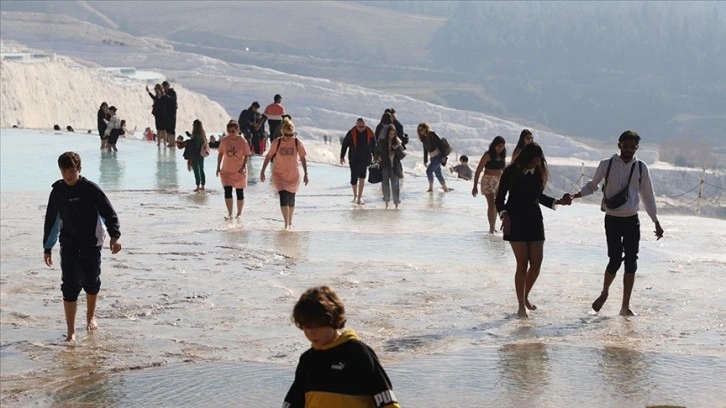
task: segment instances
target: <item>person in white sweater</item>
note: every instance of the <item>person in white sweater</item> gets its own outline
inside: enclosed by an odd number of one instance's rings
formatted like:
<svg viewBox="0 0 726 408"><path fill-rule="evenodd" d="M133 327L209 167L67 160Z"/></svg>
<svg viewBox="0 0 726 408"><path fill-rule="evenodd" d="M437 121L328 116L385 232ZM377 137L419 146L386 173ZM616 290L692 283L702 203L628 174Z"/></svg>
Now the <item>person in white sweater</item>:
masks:
<svg viewBox="0 0 726 408"><path fill-rule="evenodd" d="M600 181L604 179L602 209L605 213L605 228L609 260L604 276L603 290L600 295L592 304L592 308L596 313L601 309L608 297L609 288L614 279L619 268L624 262L624 290L620 316L635 316L630 307L630 301L637 265L640 237L640 222L638 216L640 199L642 199L646 212L655 224L655 235L658 240L663 237L664 232L657 218L657 210L652 183L647 166L635 157L641 138L636 132L628 130L620 135L618 145L621 153L601 161L593 177L573 198L577 198L589 195L597 191Z"/></svg>

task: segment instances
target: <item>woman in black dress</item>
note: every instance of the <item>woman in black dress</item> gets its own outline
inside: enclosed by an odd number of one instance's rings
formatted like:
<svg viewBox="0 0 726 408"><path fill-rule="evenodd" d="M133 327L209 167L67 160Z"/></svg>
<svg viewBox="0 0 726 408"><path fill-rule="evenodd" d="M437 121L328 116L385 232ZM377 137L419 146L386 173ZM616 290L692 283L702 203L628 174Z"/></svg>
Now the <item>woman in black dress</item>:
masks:
<svg viewBox="0 0 726 408"><path fill-rule="evenodd" d="M527 310L535 310L536 306L528 301L528 296L539 274L543 256L543 247L545 238L542 214L539 204L555 209L556 205L569 205L572 201L566 196L558 200L543 193L549 176L546 161L541 147L534 142L523 147L515 161L506 168L501 177L495 201L496 207L502 221L504 240L509 241L516 259L515 287L519 305L517 315L522 318L528 317Z"/></svg>

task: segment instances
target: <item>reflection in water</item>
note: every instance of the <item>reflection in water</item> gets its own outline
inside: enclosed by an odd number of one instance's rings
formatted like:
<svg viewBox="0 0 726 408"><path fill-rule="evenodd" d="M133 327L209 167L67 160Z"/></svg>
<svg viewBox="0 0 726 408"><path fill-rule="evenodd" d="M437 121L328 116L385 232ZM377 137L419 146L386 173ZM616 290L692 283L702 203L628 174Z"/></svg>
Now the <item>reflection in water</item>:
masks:
<svg viewBox="0 0 726 408"><path fill-rule="evenodd" d="M308 249L303 249L302 244L304 241L308 243L309 239L308 234L300 232L281 230L274 233L274 249L281 252L285 255L296 259L304 256Z"/></svg>
<svg viewBox="0 0 726 408"><path fill-rule="evenodd" d="M166 189L178 189L177 158L176 153L174 148L170 148L158 147L157 156L156 188L161 190Z"/></svg>
<svg viewBox="0 0 726 408"><path fill-rule="evenodd" d="M652 378L652 370L648 355L625 347L618 347L606 346L599 351L600 359L598 363L599 368L598 372L602 379L602 384L617 385L609 391L619 394L625 399L642 400L651 392L655 385Z"/></svg>
<svg viewBox="0 0 726 408"><path fill-rule="evenodd" d="M532 406L532 400L536 400L548 388L550 375L550 361L545 344L539 343L527 343L525 344L508 344L503 346L498 350L499 360L497 366L500 372L503 386L505 390L504 395L510 399L513 406Z"/></svg>
<svg viewBox="0 0 726 408"><path fill-rule="evenodd" d="M121 188L121 183L125 165L117 159L117 152L111 152L101 151L101 158L99 162L99 184L103 189L112 190L116 190Z"/></svg>

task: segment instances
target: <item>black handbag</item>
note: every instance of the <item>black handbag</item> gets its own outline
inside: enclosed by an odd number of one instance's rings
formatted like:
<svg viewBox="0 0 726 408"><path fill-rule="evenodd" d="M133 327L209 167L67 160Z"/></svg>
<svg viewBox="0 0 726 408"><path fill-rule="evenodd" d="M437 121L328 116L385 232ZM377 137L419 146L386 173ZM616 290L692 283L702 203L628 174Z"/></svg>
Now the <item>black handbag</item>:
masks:
<svg viewBox="0 0 726 408"><path fill-rule="evenodd" d="M635 166L635 163L632 164L627 184L623 189L608 199L605 194L605 189L607 184L609 173L612 163L612 159L611 159L607 170L605 178L605 182L603 186L603 198L601 208L604 212L606 208L614 210L624 205L628 201L629 195L629 190L630 182L632 178Z"/></svg>
<svg viewBox="0 0 726 408"><path fill-rule="evenodd" d="M376 184L382 182L382 172L378 163L376 163L369 166L368 169L369 174L368 175L368 182L372 184Z"/></svg>

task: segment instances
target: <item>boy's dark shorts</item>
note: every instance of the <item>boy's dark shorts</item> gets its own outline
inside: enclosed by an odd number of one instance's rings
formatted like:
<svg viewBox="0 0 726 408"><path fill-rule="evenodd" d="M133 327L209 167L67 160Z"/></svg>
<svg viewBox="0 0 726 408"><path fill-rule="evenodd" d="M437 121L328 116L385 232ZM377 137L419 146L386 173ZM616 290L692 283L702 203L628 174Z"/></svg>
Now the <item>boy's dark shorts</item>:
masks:
<svg viewBox="0 0 726 408"><path fill-rule="evenodd" d="M360 164L356 162L351 162L349 163L351 175L350 185L356 185L359 179L365 179L367 175L368 164Z"/></svg>
<svg viewBox="0 0 726 408"><path fill-rule="evenodd" d="M101 268L101 246L95 247L78 247L62 245L60 251L62 278L61 288L63 295L63 300L71 302L76 301L82 288L88 294L94 295L100 291L101 282L100 278Z"/></svg>

